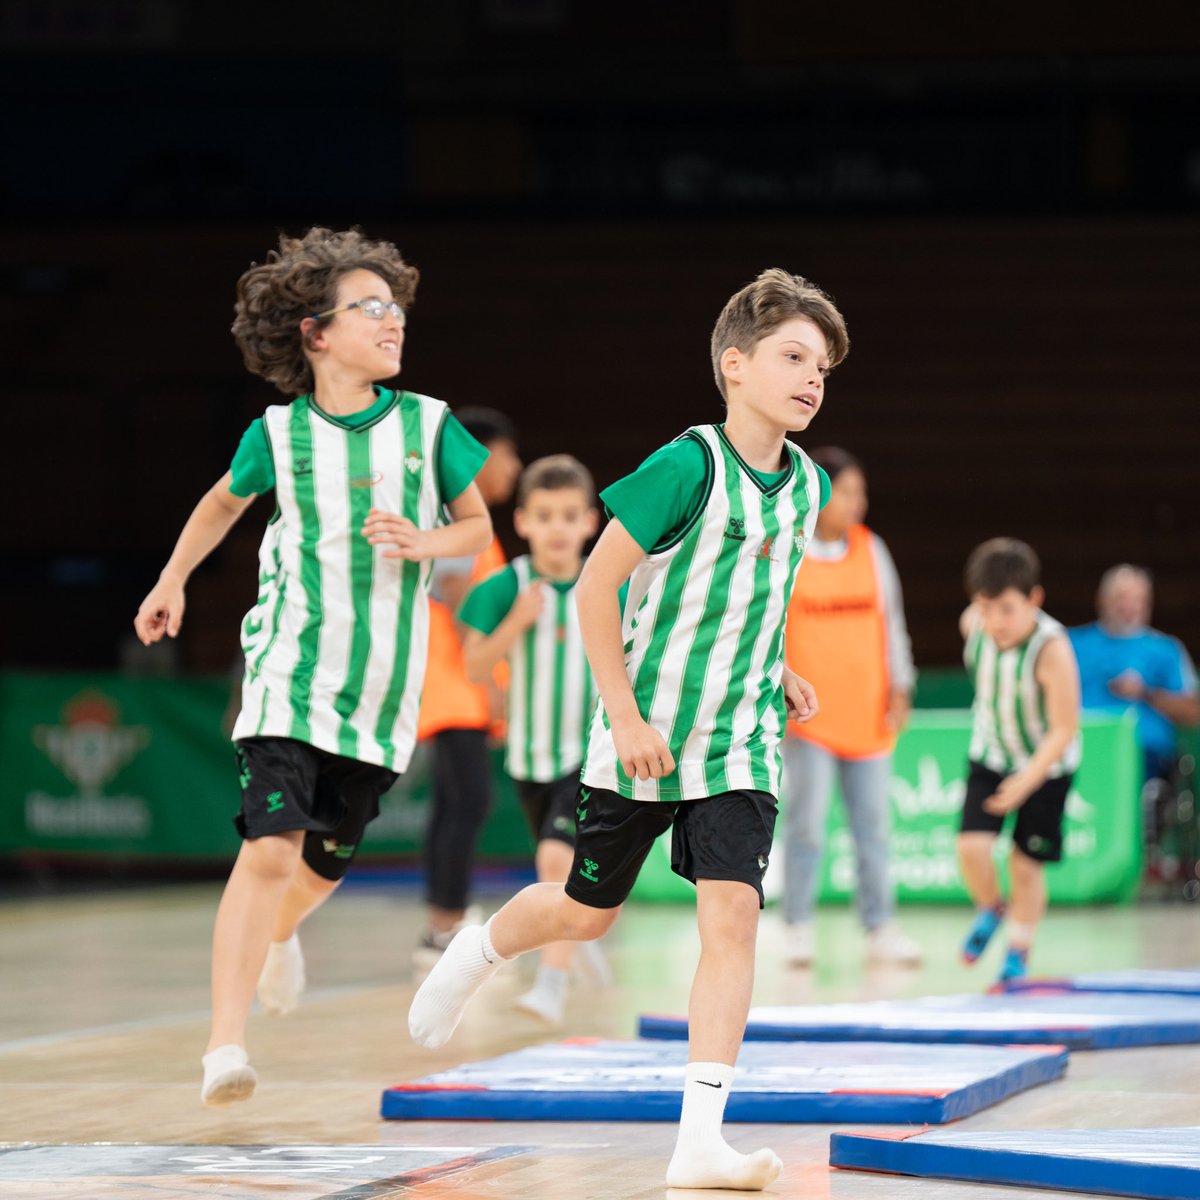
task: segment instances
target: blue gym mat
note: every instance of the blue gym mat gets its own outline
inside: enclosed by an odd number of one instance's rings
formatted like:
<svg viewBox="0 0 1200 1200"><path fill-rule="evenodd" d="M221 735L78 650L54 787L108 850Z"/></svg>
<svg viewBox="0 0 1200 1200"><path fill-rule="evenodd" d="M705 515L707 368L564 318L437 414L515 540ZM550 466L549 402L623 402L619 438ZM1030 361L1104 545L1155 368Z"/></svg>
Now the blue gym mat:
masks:
<svg viewBox="0 0 1200 1200"><path fill-rule="evenodd" d="M729 1121L815 1122L943 1123L972 1114L1015 1093L1062 1076L1069 1056L1062 1047L984 1047L822 1042L818 1044L750 1044L743 1046L725 1117ZM387 1089L382 1097L381 1116L396 1119L455 1119L649 1121L678 1121L687 1046L677 1041L613 1041L574 1039L560 1043L533 1047Z"/></svg>
<svg viewBox="0 0 1200 1200"><path fill-rule="evenodd" d="M1156 1200L1191 1200L1200 1195L1200 1127L1163 1129L1045 1130L966 1133L943 1131L894 1136L836 1133L831 1136L830 1164L837 1167L932 1178L1044 1188Z"/></svg>
<svg viewBox="0 0 1200 1200"><path fill-rule="evenodd" d="M1027 992L1032 991L1179 995L1200 997L1200 970L1137 969L1129 970L1086 973L1064 978L1032 978L1010 981L1002 987L1006 992Z"/></svg>
<svg viewBox="0 0 1200 1200"><path fill-rule="evenodd" d="M1019 994L934 996L909 1000L750 1009L746 1039L781 1041L822 1040L1039 1045L1058 1044L1074 1049L1099 1049L1200 1042L1200 997L1086 993L1048 994L1033 992ZM653 1038L687 1038L686 1017L647 1015L640 1017L638 1035Z"/></svg>

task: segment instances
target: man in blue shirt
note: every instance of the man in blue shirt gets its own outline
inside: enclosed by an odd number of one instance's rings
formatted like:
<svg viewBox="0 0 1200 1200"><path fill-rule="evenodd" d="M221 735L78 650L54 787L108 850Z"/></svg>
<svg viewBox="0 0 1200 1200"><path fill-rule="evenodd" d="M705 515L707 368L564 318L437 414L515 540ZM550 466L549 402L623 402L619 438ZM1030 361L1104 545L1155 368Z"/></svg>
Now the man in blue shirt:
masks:
<svg viewBox="0 0 1200 1200"><path fill-rule="evenodd" d="M1177 759L1177 726L1200 724L1200 697L1195 669L1185 648L1178 640L1149 627L1153 599L1152 580L1148 570L1123 563L1104 572L1097 595L1098 623L1069 630L1079 668L1084 709L1124 709L1132 704L1137 714L1139 740L1145 755L1145 778L1169 779Z"/></svg>

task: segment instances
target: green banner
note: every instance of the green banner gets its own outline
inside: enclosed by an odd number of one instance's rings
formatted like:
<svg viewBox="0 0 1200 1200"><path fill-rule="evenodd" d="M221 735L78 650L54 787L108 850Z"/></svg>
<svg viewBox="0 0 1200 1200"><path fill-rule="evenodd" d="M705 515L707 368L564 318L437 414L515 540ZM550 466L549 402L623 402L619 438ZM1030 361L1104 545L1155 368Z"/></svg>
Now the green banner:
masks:
<svg viewBox="0 0 1200 1200"><path fill-rule="evenodd" d="M113 861L156 859L230 860L240 842L231 822L240 804L233 750L221 727L230 691L228 680L167 680L75 673L50 675L3 673L0 682L0 856L32 851L102 856ZM409 771L383 800L381 816L370 826L360 855L365 858L412 856L420 850L427 821L430 789L427 752L420 746ZM481 839L480 858L519 861L532 858L532 845L498 749L494 753L494 805Z"/></svg>
<svg viewBox="0 0 1200 1200"><path fill-rule="evenodd" d="M1083 759L1067 803L1064 861L1047 869L1048 889L1052 902L1079 903L1128 900L1135 894L1141 874L1140 761L1132 716L1085 715L1083 719ZM891 784L893 873L900 902L967 902L955 859L955 842L964 789L970 729L969 711L916 711L896 750ZM845 902L856 887L853 842L838 794L831 805L820 899ZM670 871L669 833L654 846L632 896L646 900L692 900L694 889ZM782 893L782 820L781 816L773 861L766 880L768 898ZM1003 862L1011 842L1002 834L996 852Z"/></svg>

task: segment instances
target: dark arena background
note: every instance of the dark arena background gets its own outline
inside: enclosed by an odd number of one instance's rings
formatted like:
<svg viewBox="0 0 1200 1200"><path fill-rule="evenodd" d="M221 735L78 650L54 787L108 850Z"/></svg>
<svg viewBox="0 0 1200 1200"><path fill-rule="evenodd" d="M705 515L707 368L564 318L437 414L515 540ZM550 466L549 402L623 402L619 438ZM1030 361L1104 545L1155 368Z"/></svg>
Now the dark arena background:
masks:
<svg viewBox="0 0 1200 1200"><path fill-rule="evenodd" d="M434 779L428 744L389 795L344 886L304 930L309 989L295 1014L251 1017L249 1046L261 1083L251 1102L220 1109L200 1105L212 917L237 850L238 775L228 733L238 708L239 624L257 596L258 550L275 498L260 497L190 580L181 636L144 647L132 623L194 505L228 467L243 431L281 394L246 370L230 332L236 279L288 235L319 225L392 241L421 273L398 386L512 418L522 461L568 452L605 488L688 427L725 419L708 352L713 323L729 296L771 265L808 277L834 296L853 344L801 446L843 446L861 462L871 496L868 521L895 559L917 673L912 718L896 749L889 795L896 920L921 949L921 965L871 963L857 915L855 847L840 803L832 805L810 963L796 965L782 908L783 814L759 933L754 1005L815 1007L985 992L996 971L959 960L971 913L954 858L973 695L962 657L963 566L973 546L998 535L1026 540L1041 558L1046 610L1069 628L1096 622L1100 576L1124 562L1151 573L1154 628L1172 637L1182 670L1170 768L1146 784L1135 709L1083 713L1084 760L1067 804L1066 862L1047 870L1051 903L1029 967L1034 978L1179 972L1184 1043L1200 1041L1200 822L1195 797L1194 657L1200 650L1200 529L1197 481L1200 318L1200 26L1189 3L813 6L758 0L585 4L577 0L258 5L217 0L12 0L0 7L0 307L5 391L0 633L0 1196L461 1197L660 1197L676 1119L515 1120L381 1119L382 1089L566 1037L634 1038L640 1013L683 1013L698 949L693 894L656 850L604 949L613 977L575 979L561 1024L541 1026L512 1007L534 967L501 970L446 1047L432 1054L411 1042L404 1017L422 976L423 856ZM964 1119L965 1132L1120 1130L1191 1130L1200 1147L1200 1049L1073 1049L1068 1074ZM962 1198L966 1195L1061 1196L1037 1172L915 1180L830 1166L829 1135L871 1123L862 1116L779 1117L768 1107L725 1129L740 1150L770 1143L785 1165L767 1196ZM471 896L485 917L533 878L533 848L498 746ZM1200 1196L1200 1155L1181 1151L1169 1182L1125 1155L1114 1195ZM507 502L492 517L507 556L524 553ZM900 1087L868 1054L863 1092ZM1102 1195L1097 1176L1067 1169L1060 1187ZM875 1131L903 1135L927 1122L898 1115Z"/></svg>

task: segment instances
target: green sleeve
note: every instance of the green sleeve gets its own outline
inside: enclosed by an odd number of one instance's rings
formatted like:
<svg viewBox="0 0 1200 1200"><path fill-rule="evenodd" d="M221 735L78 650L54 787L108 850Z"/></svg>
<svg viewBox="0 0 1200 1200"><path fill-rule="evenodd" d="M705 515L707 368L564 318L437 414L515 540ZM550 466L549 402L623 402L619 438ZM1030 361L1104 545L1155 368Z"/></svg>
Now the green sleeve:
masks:
<svg viewBox="0 0 1200 1200"><path fill-rule="evenodd" d="M831 482L825 470L817 464L817 468L819 479L819 509L823 509L829 501L831 490Z"/></svg>
<svg viewBox="0 0 1200 1200"><path fill-rule="evenodd" d="M257 418L248 428L243 435L231 464L230 471L232 476L230 490L236 495L243 497L264 494L275 487L275 474L268 439L262 418Z"/></svg>
<svg viewBox="0 0 1200 1200"><path fill-rule="evenodd" d="M618 519L642 549L648 553L672 545L705 503L708 483L707 449L690 436L668 444L651 454L635 472L615 482L600 493L607 514Z"/></svg>
<svg viewBox="0 0 1200 1200"><path fill-rule="evenodd" d="M437 469L438 483L443 503L449 503L460 495L475 478L488 456L489 451L471 435L452 413L448 413L441 429L437 452Z"/></svg>
<svg viewBox="0 0 1200 1200"><path fill-rule="evenodd" d="M493 633L510 611L518 595L518 583L516 573L510 565L495 572L475 586L464 599L457 615L460 622L486 635Z"/></svg>

